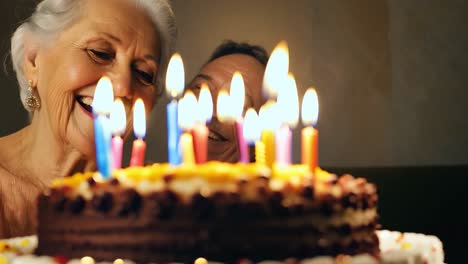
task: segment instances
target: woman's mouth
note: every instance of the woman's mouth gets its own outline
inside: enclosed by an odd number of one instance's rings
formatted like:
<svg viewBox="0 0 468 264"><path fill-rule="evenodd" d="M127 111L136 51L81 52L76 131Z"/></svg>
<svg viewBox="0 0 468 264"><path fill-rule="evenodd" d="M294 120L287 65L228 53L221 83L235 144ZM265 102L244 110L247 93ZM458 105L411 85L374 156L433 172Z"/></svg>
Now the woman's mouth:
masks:
<svg viewBox="0 0 468 264"><path fill-rule="evenodd" d="M76 100L79 104L85 111L86 112L90 115L92 115L92 106L91 106L93 101L93 97L86 96L82 96L78 95L75 98Z"/></svg>

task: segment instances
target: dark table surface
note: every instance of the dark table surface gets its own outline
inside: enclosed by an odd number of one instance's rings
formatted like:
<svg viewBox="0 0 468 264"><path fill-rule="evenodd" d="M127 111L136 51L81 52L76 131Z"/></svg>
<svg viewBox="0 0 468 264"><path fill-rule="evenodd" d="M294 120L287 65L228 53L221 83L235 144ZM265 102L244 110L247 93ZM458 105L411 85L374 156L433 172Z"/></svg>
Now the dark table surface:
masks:
<svg viewBox="0 0 468 264"><path fill-rule="evenodd" d="M349 173L357 177L363 177L376 184L379 195L379 206L380 222L383 229L387 229L405 232L414 232L435 235L443 242L445 254L445 262L450 263L467 263L466 250L467 250L468 230L467 197L464 195L468 193L468 164L458 166L403 167L353 168L323 168L339 175Z"/></svg>

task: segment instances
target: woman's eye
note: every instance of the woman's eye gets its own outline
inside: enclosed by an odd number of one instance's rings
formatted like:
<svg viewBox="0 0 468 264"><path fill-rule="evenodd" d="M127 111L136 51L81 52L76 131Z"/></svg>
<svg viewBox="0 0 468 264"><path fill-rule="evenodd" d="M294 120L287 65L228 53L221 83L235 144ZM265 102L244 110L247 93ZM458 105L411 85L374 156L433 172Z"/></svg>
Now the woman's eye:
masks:
<svg viewBox="0 0 468 264"><path fill-rule="evenodd" d="M140 81L145 85L152 85L154 82L154 75L145 71L137 69L135 69L136 74L137 74Z"/></svg>
<svg viewBox="0 0 468 264"><path fill-rule="evenodd" d="M115 56L115 53L111 52L98 50L94 49L89 49L87 50L90 57L97 62L102 63L112 60Z"/></svg>

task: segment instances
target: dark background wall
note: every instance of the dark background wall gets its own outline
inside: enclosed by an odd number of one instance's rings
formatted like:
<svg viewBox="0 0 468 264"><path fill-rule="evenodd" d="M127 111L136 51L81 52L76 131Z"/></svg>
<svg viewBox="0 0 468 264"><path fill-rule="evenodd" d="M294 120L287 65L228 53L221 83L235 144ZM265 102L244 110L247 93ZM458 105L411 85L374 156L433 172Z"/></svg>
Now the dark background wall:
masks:
<svg viewBox="0 0 468 264"><path fill-rule="evenodd" d="M339 0L319 1L297 0L290 2L285 0L227 1L199 0L195 1L172 0L179 26L179 39L177 50L182 54L186 68L186 80L190 79L213 50L222 40L231 39L263 45L270 53L277 42L284 39L289 43L291 62L290 69L296 76L300 97L309 86L316 86L320 99L320 113L318 125L320 132L320 162L321 166L350 167L424 165L451 165L468 163L468 124L465 117L468 107L465 101L468 91L465 87L468 81L468 56L464 48L468 46L468 37L463 27L468 21L463 11L468 7L467 2L462 0L439 1L433 0L421 2L416 0L374 1L370 0L348 1ZM27 115L21 106L13 72L7 67L9 74L0 74L0 86L3 92L0 98L0 136L16 131L27 123ZM19 0L15 2L1 1L0 52L3 60L7 56L10 36L18 22L31 10L33 0ZM155 161L166 161L165 97L155 108L149 120L148 142L149 146L148 159ZM295 140L295 161L299 159L298 142Z"/></svg>
<svg viewBox="0 0 468 264"><path fill-rule="evenodd" d="M468 51L467 17L468 2L463 0L426 0L359 0L355 1L337 0L248 0L226 1L204 0L172 0L179 26L179 40L177 48L184 60L187 80L191 78L216 46L226 38L263 45L270 53L276 43L284 39L290 44L290 69L296 76L300 96L311 84L318 89L320 100L320 115L318 125L320 132L320 165L336 172L349 172L367 177L378 185L380 191L382 223L384 228L437 234L445 244L448 263L461 263L462 246L467 244L461 239L466 236L466 219L459 216L460 206L464 208L462 194L468 183L467 167L468 161L468 105L465 101L468 97ZM0 75L0 136L16 131L26 124L27 114L21 107L13 73ZM155 107L148 122L148 160L161 162L166 160L165 97ZM0 55L6 54L9 46L9 38L16 23L28 13L32 0L2 1L0 3ZM298 140L295 144L295 160L298 161Z"/></svg>

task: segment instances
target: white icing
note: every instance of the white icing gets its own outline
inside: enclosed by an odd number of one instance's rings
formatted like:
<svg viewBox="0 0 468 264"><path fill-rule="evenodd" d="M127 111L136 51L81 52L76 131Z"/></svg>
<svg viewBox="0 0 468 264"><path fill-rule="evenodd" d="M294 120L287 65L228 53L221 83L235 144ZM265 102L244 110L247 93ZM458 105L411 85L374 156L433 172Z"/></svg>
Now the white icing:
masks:
<svg viewBox="0 0 468 264"><path fill-rule="evenodd" d="M306 259L299 262L302 264L397 264L443 264L444 254L441 241L437 237L433 236L413 233L405 233L382 230L384 231L376 231L380 241L381 256L381 260L376 259L366 254L354 256L339 256L337 257L323 256ZM17 252L0 252L0 259L6 259L6 264L56 264L51 257L30 255L37 245L37 236L30 236L28 237L21 237L10 239L0 241L16 246ZM276 261L262 261L261 264L279 264L284 262ZM67 264L82 264L79 259L69 260ZM133 264L135 263L126 259L123 264ZM96 264L114 264L111 262L96 262ZM222 263L209 261L208 264L220 264ZM30 243L24 243L25 238ZM16 254L27 254L18 256Z"/></svg>

